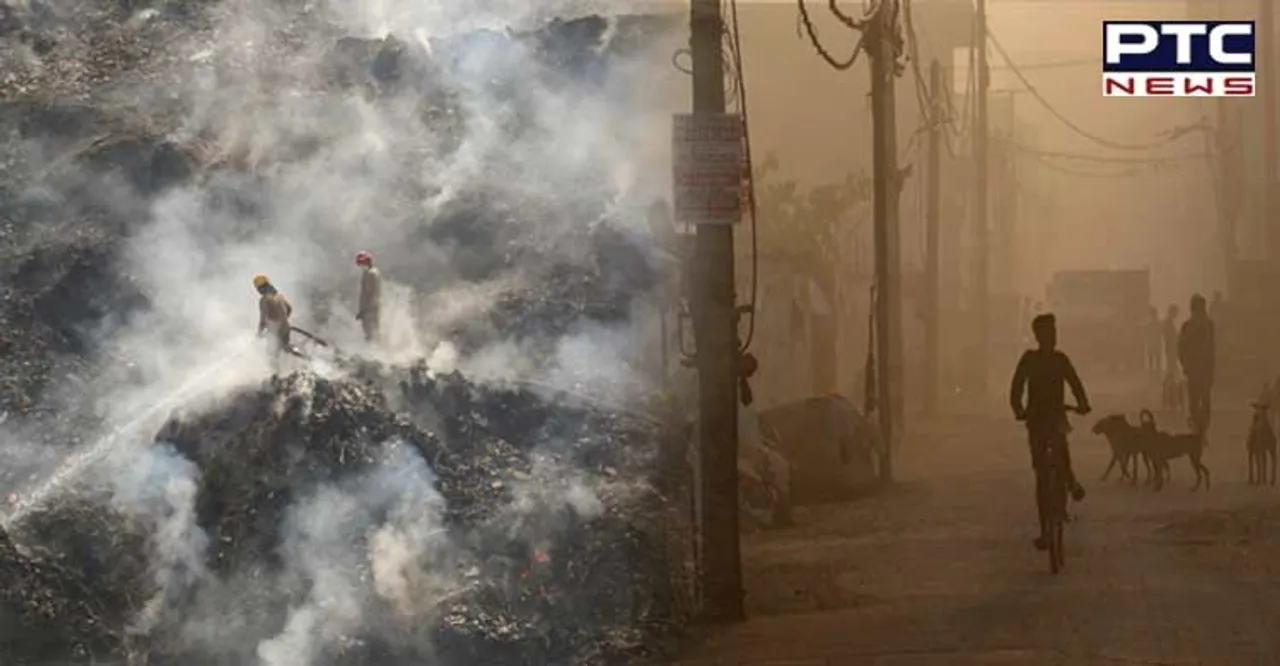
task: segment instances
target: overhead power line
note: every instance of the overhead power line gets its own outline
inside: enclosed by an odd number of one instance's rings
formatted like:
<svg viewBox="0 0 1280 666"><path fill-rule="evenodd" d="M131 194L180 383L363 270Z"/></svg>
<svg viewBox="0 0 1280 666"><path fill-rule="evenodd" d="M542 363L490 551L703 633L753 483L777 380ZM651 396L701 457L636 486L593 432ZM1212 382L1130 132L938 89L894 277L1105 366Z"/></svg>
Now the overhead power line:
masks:
<svg viewBox="0 0 1280 666"><path fill-rule="evenodd" d="M910 0L902 0L904 23L907 34L907 45L909 49L908 59L910 63L915 93L921 113L925 115L928 126L940 121L936 107L936 101L932 99L923 76L920 70L919 55L919 41L914 23Z"/></svg>
<svg viewBox="0 0 1280 666"><path fill-rule="evenodd" d="M1103 178L1108 179L1137 177L1161 170L1160 165L1149 165L1133 166L1121 169L1106 171L1093 171L1066 167L1052 160L1037 158L1038 165L1063 175L1084 178Z"/></svg>
<svg viewBox="0 0 1280 666"><path fill-rule="evenodd" d="M955 157L956 151L951 134L955 129L955 109L950 97L950 88L945 88L939 93L930 90L920 67L919 47L921 42L916 31L912 9L911 0L902 0L903 15L910 52L909 58L917 101L924 120L921 126L911 138L912 143L919 134L941 124L943 130L944 146L950 156Z"/></svg>
<svg viewBox="0 0 1280 666"><path fill-rule="evenodd" d="M1114 156L1080 153L1052 151L1014 142L1013 147L1021 153L1027 154L1037 158L1081 161L1094 163L1111 164L1151 165L1206 159L1210 157L1207 153L1191 153L1176 155L1141 157Z"/></svg>
<svg viewBox="0 0 1280 666"><path fill-rule="evenodd" d="M976 77L974 77L976 50L971 48L968 51L968 63L964 88L964 106L959 114L957 114L951 84L944 87L948 112L948 121L944 135L947 151L952 157L956 156L956 149L952 141L959 141L970 127L975 99ZM978 22L976 14L971 24L970 45L976 41Z"/></svg>
<svg viewBox="0 0 1280 666"><path fill-rule="evenodd" d="M1047 69L1054 69L1078 67L1089 67L1100 68L1102 63L1097 58L1090 58L1086 59L1081 59L1054 61L1049 61L1034 63L1025 63L1020 65L1019 68L1024 71ZM989 67L989 69L998 70L1010 69L1005 67Z"/></svg>
<svg viewBox="0 0 1280 666"><path fill-rule="evenodd" d="M836 58L821 42L816 28L813 24L806 5L806 0L796 0L799 11L799 24L796 31L802 26L815 51L833 68L841 71L850 69L856 62L864 46L865 32L864 28L869 17L874 16L878 8L878 2L862 19L855 19L843 13L838 7L835 0L829 0L829 11L847 27L860 33L851 54L845 59Z"/></svg>
<svg viewBox="0 0 1280 666"><path fill-rule="evenodd" d="M988 31L989 40L1004 61L1008 64L1009 68L1021 82L1029 93L1052 115L1066 126L1081 136L1105 147L1117 150L1149 150L1166 145L1185 134L1185 132L1167 133L1160 139L1145 143L1131 144L1114 141L1088 131L1064 115L1039 92L1009 55L994 34Z"/></svg>
<svg viewBox="0 0 1280 666"><path fill-rule="evenodd" d="M724 36L728 46L731 78L735 83L734 89L737 93L737 104L743 128L744 142L744 155L747 167L746 172L748 205L750 220L751 265L750 270L750 308L748 318L748 329L740 346L740 352L744 352L750 347L755 335L758 303L759 287L758 211L749 126L747 89L743 64L741 34L737 0L728 0L729 18L728 30Z"/></svg>

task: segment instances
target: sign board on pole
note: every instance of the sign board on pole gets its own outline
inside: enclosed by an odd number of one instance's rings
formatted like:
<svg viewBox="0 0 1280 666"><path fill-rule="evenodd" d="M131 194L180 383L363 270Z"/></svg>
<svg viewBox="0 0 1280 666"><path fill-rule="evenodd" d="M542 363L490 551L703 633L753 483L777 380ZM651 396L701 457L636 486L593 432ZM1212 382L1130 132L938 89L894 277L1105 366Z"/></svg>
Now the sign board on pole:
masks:
<svg viewBox="0 0 1280 666"><path fill-rule="evenodd" d="M700 224L736 224L742 217L742 191L744 156L743 143L743 124L737 114L698 114L676 114L673 119L673 186L674 212L678 220Z"/></svg>

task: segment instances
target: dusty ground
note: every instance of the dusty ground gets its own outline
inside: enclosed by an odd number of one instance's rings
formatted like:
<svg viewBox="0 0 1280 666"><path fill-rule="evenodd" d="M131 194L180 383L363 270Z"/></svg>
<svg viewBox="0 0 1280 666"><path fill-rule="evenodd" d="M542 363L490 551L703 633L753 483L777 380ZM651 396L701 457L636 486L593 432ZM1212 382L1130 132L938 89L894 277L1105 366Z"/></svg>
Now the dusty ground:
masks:
<svg viewBox="0 0 1280 666"><path fill-rule="evenodd" d="M802 511L797 528L750 537L744 552L750 621L715 633L690 651L681 666L741 665L766 666L973 664L1280 664L1280 587L1272 584L1280 566L1280 489L1246 486L1242 437L1247 413L1218 414L1206 461L1215 476L1210 492L1188 493L1193 476L1184 460L1174 464L1174 485L1161 494L1097 480L1107 463L1106 443L1087 432L1097 416L1077 420L1073 441L1077 468L1090 491L1067 535L1067 569L1056 578L1048 572L1047 558L1030 547L1034 514L1027 450L1015 423L967 416L920 427L905 447L898 467L900 484L876 498Z"/></svg>

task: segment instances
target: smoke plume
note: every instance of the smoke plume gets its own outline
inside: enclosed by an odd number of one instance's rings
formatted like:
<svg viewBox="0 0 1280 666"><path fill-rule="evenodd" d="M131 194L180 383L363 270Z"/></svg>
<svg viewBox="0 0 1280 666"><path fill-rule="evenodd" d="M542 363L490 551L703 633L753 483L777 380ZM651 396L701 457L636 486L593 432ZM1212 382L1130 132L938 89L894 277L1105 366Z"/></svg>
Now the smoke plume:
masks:
<svg viewBox="0 0 1280 666"><path fill-rule="evenodd" d="M645 95L674 74L669 62L672 40L602 59L608 66L574 74L572 61L549 66L536 40L474 30L526 28L601 7L571 2L349 2L268 4L226 0L204 6L186 36L156 45L155 64L98 92L97 102L181 148L192 174L160 192L145 192L115 174L84 167L53 182L53 192L73 181L93 184L97 204L128 223L119 263L148 306L96 330L95 351L103 369L129 364L129 382L111 373L72 392L102 419L101 433L72 457L83 467L109 456L116 507L151 526L156 593L132 628L142 634L175 620L165 612L182 607L180 641L229 645L254 633L252 593L290 599L282 629L258 641L254 652L262 666L309 666L372 623L409 634L469 581L462 573L482 543L453 543L443 527L444 504L426 460L402 444L359 479L319 484L291 505L278 577L245 571L215 579L204 568L210 539L197 524L199 468L167 446L140 446L170 413L218 406L230 392L307 364L275 366L253 337L258 321L251 276L263 272L294 305L294 323L327 339L338 351L397 364L424 357L433 373L459 370L482 381L526 381L626 399L647 386L637 355L652 332L633 316L622 322L575 324L518 336L492 330L473 345L457 340L459 331L490 328L489 315L506 294L537 289L552 267L601 262L588 251L591 234L604 228L643 245L644 209L666 186L667 107ZM538 545L572 520L601 514L600 482L554 457L554 441L494 529ZM386 278L381 345L367 345L355 320L356 250L370 250ZM394 38L400 73L381 79L357 73L354 85L343 85L342 38L377 39ZM22 158L46 165L64 151L32 141ZM608 22L593 49L605 53L619 31ZM170 20L145 11L132 17L138 27ZM3 454L28 457L12 445Z"/></svg>

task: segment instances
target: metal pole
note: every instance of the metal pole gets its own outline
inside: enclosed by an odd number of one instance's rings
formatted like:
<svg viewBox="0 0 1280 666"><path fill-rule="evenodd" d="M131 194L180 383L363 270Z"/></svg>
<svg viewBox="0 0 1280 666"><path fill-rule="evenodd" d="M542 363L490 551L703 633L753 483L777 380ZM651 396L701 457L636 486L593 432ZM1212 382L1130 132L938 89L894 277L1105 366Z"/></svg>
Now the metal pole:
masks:
<svg viewBox="0 0 1280 666"><path fill-rule="evenodd" d="M1275 0L1259 0L1257 30L1260 78L1258 94L1263 97L1264 131L1264 164L1263 211L1271 259L1280 262L1280 222L1277 218L1275 187L1280 183L1277 161L1280 156L1280 140L1277 129L1277 91L1274 85L1278 79L1275 40Z"/></svg>
<svg viewBox="0 0 1280 666"><path fill-rule="evenodd" d="M882 0L878 13L868 25L871 63L871 91L873 122L874 200L874 232L876 264L876 351L878 362L879 421L888 452L882 461L881 476L887 480L892 478L892 463L900 433L902 413L901 352L900 263L898 207L901 182L897 164L894 82L896 74L896 56L893 37L896 0Z"/></svg>
<svg viewBox="0 0 1280 666"><path fill-rule="evenodd" d="M976 21L975 40L977 77L974 126L974 196L973 222L975 234L975 273L974 316L977 328L977 336L974 360L979 395L985 401L988 396L989 372L990 304L990 264L988 180L989 176L988 150L989 132L988 107L989 73L987 53L987 29L986 0L976 0Z"/></svg>
<svg viewBox="0 0 1280 666"><path fill-rule="evenodd" d="M939 241L939 230L941 199L941 149L943 128L940 116L940 102L944 97L943 66L935 58L930 65L930 108L926 110L929 127L925 174L926 198L926 251L925 292L926 296L924 380L923 385L925 414L936 414L939 392L940 337L939 333L940 317L939 274L940 270Z"/></svg>
<svg viewBox="0 0 1280 666"><path fill-rule="evenodd" d="M1015 96L1011 90L988 94L990 101L995 103L996 113L993 119L989 114L989 121L998 129L993 142L988 134L988 155L995 154L996 169L987 171L992 180L990 189L989 210L991 221L991 259L987 273L994 278L989 283L991 289L989 317L997 324L992 333L1001 353L1011 353L1006 348L1017 329L1013 324L1016 311L1009 308L1015 303L1013 285L1017 283L1013 251L1015 191L1012 140L1016 116L1014 112Z"/></svg>
<svg viewBox="0 0 1280 666"><path fill-rule="evenodd" d="M702 224L696 228L694 318L699 388L700 438L701 551L705 617L711 621L738 621L744 618L740 555L738 509L737 398L735 364L738 353L737 314L735 309L733 226ZM690 17L694 114L720 114L725 112L725 87L722 49L724 29L720 0L692 0Z"/></svg>

